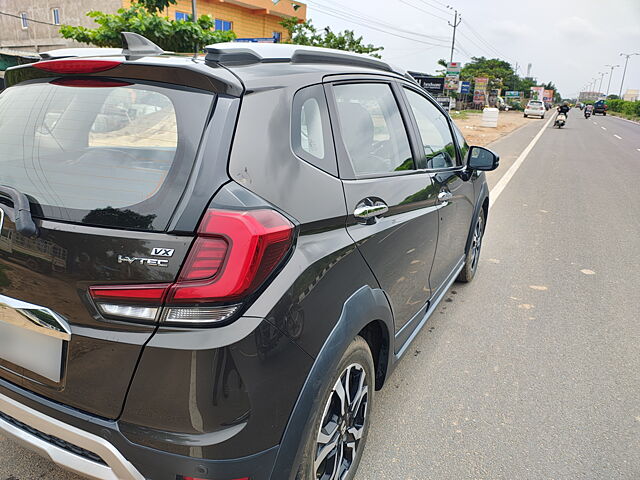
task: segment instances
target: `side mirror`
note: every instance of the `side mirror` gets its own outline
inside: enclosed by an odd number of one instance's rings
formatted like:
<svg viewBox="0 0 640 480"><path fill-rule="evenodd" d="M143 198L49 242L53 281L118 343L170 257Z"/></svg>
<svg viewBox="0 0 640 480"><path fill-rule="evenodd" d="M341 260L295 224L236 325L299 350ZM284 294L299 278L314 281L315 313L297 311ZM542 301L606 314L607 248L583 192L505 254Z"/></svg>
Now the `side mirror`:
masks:
<svg viewBox="0 0 640 480"><path fill-rule="evenodd" d="M468 168L472 170L489 171L495 170L499 165L499 156L490 150L483 147L476 146L472 146L468 152L467 163Z"/></svg>

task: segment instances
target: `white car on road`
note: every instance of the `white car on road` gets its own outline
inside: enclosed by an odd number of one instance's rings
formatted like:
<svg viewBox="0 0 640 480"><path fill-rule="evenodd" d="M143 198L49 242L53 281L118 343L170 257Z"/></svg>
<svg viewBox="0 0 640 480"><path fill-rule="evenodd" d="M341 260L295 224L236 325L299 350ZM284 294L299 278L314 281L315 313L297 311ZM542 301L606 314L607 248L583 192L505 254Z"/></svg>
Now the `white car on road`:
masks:
<svg viewBox="0 0 640 480"><path fill-rule="evenodd" d="M524 117L533 116L540 116L540 118L544 118L545 112L546 111L544 105L542 101L529 101L524 111Z"/></svg>

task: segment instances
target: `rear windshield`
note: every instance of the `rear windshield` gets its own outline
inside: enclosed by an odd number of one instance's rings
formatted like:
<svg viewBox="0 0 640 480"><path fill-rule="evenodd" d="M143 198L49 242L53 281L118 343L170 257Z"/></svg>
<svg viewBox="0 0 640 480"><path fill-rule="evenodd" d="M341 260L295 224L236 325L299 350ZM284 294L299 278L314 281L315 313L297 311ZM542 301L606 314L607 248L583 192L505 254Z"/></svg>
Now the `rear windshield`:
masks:
<svg viewBox="0 0 640 480"><path fill-rule="evenodd" d="M542 102L538 101L530 101L529 104L534 106L538 106L542 105Z"/></svg>
<svg viewBox="0 0 640 480"><path fill-rule="evenodd" d="M14 187L31 198L33 215L51 219L96 225L145 230L164 230L185 187L214 96L209 93L176 89L155 85L96 79L67 79L10 87L0 95L0 184Z"/></svg>

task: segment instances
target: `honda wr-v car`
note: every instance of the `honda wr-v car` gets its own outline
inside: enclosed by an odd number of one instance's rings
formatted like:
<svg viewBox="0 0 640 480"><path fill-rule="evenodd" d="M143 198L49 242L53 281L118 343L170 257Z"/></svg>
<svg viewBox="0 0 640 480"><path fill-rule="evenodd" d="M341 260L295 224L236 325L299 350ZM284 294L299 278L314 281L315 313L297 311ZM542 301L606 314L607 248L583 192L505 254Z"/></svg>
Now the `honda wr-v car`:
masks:
<svg viewBox="0 0 640 480"><path fill-rule="evenodd" d="M380 60L342 52L289 45L219 44L206 48L206 55L196 59L166 55L142 37L125 33L125 50L78 49L48 52L41 61L7 70L7 88L0 96L0 433L23 443L67 469L95 479L212 480L353 479L367 436L375 395L453 282L471 280L476 272L488 211L488 191L483 171L497 168L498 157L484 148L469 147L444 110L409 77Z"/></svg>

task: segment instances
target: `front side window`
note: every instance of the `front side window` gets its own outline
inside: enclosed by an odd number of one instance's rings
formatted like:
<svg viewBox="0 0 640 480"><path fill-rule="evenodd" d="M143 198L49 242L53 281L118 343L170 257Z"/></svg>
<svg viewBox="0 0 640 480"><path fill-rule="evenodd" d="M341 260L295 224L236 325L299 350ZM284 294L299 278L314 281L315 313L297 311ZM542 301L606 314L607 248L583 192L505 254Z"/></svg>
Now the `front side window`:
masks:
<svg viewBox="0 0 640 480"><path fill-rule="evenodd" d="M342 137L356 175L379 175L415 169L406 129L397 103L390 85L385 83L338 84L334 89Z"/></svg>
<svg viewBox="0 0 640 480"><path fill-rule="evenodd" d="M21 25L22 29L27 29L28 27L28 16L26 12L21 12L20 15Z"/></svg>
<svg viewBox="0 0 640 480"><path fill-rule="evenodd" d="M425 151L425 160L426 165L421 165L423 168L436 169L455 167L457 163L455 147L447 119L444 114L427 99L413 90L405 88L405 92L416 121Z"/></svg>
<svg viewBox="0 0 640 480"><path fill-rule="evenodd" d="M215 19L215 30L218 31L231 31L232 29L232 22L230 21L223 20L219 19Z"/></svg>

